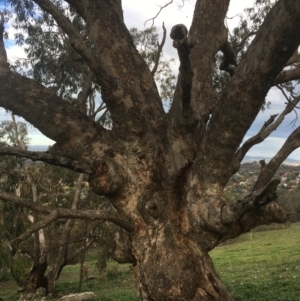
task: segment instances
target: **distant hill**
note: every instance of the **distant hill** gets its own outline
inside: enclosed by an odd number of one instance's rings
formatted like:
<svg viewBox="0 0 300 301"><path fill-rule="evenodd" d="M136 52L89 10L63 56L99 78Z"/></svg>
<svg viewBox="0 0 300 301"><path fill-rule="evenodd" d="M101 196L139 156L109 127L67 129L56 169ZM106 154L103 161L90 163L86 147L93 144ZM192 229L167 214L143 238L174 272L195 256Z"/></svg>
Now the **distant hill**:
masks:
<svg viewBox="0 0 300 301"><path fill-rule="evenodd" d="M255 162L259 162L261 160L265 160L266 162L266 163L270 161L271 159L272 158L264 157L247 156L245 156L242 162L243 163L247 163L257 161ZM290 159L292 158L287 158L283 163L283 164L290 165L300 165L300 160Z"/></svg>
<svg viewBox="0 0 300 301"><path fill-rule="evenodd" d="M28 150L31 151L47 151L49 147L48 145L28 145Z"/></svg>

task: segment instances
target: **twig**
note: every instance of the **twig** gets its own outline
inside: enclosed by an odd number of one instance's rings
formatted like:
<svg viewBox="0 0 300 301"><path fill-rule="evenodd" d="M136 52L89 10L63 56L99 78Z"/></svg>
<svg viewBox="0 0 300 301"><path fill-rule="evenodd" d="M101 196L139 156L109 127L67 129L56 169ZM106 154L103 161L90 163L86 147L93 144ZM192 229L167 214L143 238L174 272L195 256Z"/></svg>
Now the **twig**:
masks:
<svg viewBox="0 0 300 301"><path fill-rule="evenodd" d="M162 10L168 6L173 3L173 0L170 1L163 6L161 6L158 12L154 17L149 19L144 22L144 25L146 25L146 23L152 20L152 24L151 26L152 28L154 24L154 20L158 17Z"/></svg>
<svg viewBox="0 0 300 301"><path fill-rule="evenodd" d="M153 77L156 72L158 67L161 54L162 50L166 40L166 34L167 32L163 21L162 25L163 31L163 38L161 44L158 45L158 48L156 57L155 61L155 65L151 72L151 73Z"/></svg>

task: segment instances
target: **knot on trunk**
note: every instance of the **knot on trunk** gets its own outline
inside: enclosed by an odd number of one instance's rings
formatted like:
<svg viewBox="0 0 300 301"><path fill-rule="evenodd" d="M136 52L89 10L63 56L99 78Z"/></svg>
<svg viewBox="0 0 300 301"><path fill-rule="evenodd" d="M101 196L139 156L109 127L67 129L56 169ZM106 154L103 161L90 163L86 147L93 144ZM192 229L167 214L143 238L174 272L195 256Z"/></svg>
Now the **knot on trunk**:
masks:
<svg viewBox="0 0 300 301"><path fill-rule="evenodd" d="M184 44L187 43L187 38L188 32L187 27L183 24L178 24L174 26L173 26L171 30L170 37L173 41L173 46L174 48L178 48Z"/></svg>
<svg viewBox="0 0 300 301"><path fill-rule="evenodd" d="M124 186L124 180L122 168L111 161L102 161L96 163L94 169L93 173L89 176L89 182L93 191L99 195L111 195L121 191Z"/></svg>
<svg viewBox="0 0 300 301"><path fill-rule="evenodd" d="M153 191L152 189L146 193L142 198L140 203L139 204L139 210L141 213L145 222L148 224L150 224L157 220L161 219L164 215L166 202L167 198L167 193L163 191Z"/></svg>

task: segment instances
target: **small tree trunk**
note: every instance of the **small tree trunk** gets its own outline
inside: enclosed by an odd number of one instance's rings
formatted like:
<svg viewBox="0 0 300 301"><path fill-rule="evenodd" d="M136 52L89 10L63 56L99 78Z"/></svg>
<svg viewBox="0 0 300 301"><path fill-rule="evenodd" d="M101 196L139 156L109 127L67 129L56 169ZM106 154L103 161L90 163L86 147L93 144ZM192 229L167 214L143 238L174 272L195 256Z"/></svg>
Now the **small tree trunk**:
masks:
<svg viewBox="0 0 300 301"><path fill-rule="evenodd" d="M80 293L82 288L83 275L84 259L81 258L80 263L80 270L79 277L78 290L77 288L78 293Z"/></svg>
<svg viewBox="0 0 300 301"><path fill-rule="evenodd" d="M45 288L46 292L47 295L48 291L48 279L44 275L47 268L47 263L45 260L43 263L39 263L34 265L29 274L26 278L26 281L24 287L24 292L29 293L29 292L33 293L40 287L41 287Z"/></svg>
<svg viewBox="0 0 300 301"><path fill-rule="evenodd" d="M58 271L60 268L61 267L56 264L55 264L51 266L49 271L47 275L48 281L48 289L49 293L51 296L55 296L55 288L56 280L58 277Z"/></svg>
<svg viewBox="0 0 300 301"><path fill-rule="evenodd" d="M80 271L78 287L78 292L81 292L82 286L83 277L83 273L85 257L85 251L83 251L80 256ZM85 221L84 223L85 226L84 231L84 235L86 235L87 229L87 225ZM86 248L86 241L84 238L83 243L83 250L87 249Z"/></svg>

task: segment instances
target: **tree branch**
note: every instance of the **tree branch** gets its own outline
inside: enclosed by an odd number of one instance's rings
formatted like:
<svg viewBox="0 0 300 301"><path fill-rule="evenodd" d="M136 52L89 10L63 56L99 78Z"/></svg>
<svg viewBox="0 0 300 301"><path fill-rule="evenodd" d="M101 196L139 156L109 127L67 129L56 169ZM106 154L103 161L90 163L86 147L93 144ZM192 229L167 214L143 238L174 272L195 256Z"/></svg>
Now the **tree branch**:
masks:
<svg viewBox="0 0 300 301"><path fill-rule="evenodd" d="M270 182L263 188L258 190L253 190L251 194L245 197L244 199L235 201L234 203L227 203L222 209L222 223L227 224L233 223L238 221L248 212L253 209L256 209L265 206L273 201L277 199L276 191L278 184L279 186L280 181L279 179L275 179Z"/></svg>
<svg viewBox="0 0 300 301"><path fill-rule="evenodd" d="M245 43L248 39L249 38L257 33L256 31L252 31L248 33L241 41L238 45L236 49L236 51L237 53L241 51L243 48Z"/></svg>
<svg viewBox="0 0 300 301"><path fill-rule="evenodd" d="M0 67L7 68L8 70L9 66L9 65L7 61L7 56L6 51L4 45L4 29L5 31L4 24L4 14L0 12Z"/></svg>
<svg viewBox="0 0 300 301"><path fill-rule="evenodd" d="M87 115L87 100L90 95L92 92L92 83L93 77L94 77L92 72L89 72L85 77L83 82L82 89L79 93L77 97L76 106L79 112L83 113L83 114Z"/></svg>
<svg viewBox="0 0 300 301"><path fill-rule="evenodd" d="M287 66L293 65L299 63L300 63L300 54L298 52L298 48L291 57L287 63Z"/></svg>
<svg viewBox="0 0 300 301"><path fill-rule="evenodd" d="M280 73L279 74L276 78L274 82L274 85L282 84L283 83L294 80L299 80L300 78L300 68L296 68L289 70L285 70Z"/></svg>
<svg viewBox="0 0 300 301"><path fill-rule="evenodd" d="M191 95L192 102L191 106L195 112L193 119L201 119L201 122L205 124L209 118L209 114L216 101L217 95L212 85L213 69L216 54L223 46L227 39L228 32L224 24L224 20L228 10L230 0L218 0L214 1L206 0L197 0L195 8L193 21L189 33L188 41L191 47L190 60L191 64L193 67L193 87Z"/></svg>
<svg viewBox="0 0 300 301"><path fill-rule="evenodd" d="M246 154L253 146L258 144L265 140L282 122L287 114L289 114L295 107L299 102L300 100L300 96L298 96L292 101L288 103L285 109L279 116L277 119L276 118L279 115L271 115L269 119L263 126L259 132L254 136L247 140L240 148L237 152L236 155L239 161L241 162ZM276 119L276 120L274 123L275 118Z"/></svg>
<svg viewBox="0 0 300 301"><path fill-rule="evenodd" d="M67 34L70 40L71 45L78 54L82 57L93 72L98 83L103 89L114 90L116 89L116 85L115 80L112 76L111 72L109 72L107 68L106 70L103 65L99 64L95 58L85 44L83 39L68 18L64 16L62 12L52 3L48 0L34 0L34 2L40 6L44 10L50 14L55 20L60 28Z"/></svg>
<svg viewBox="0 0 300 301"><path fill-rule="evenodd" d="M18 244L23 241L28 239L33 233L35 233L41 229L45 227L57 219L58 219L57 214L57 212L51 212L50 214L43 219L35 223L21 235L14 240L11 244L13 249L17 249Z"/></svg>
<svg viewBox="0 0 300 301"><path fill-rule="evenodd" d="M163 31L163 36L162 41L158 46L158 48L155 60L155 64L151 72L152 76L154 76L157 70L159 63L160 58L162 51L164 45L166 40L166 29L164 25L164 21L162 25Z"/></svg>
<svg viewBox="0 0 300 301"><path fill-rule="evenodd" d="M248 49L246 56L237 68L235 73L222 97L211 118L207 128L205 143L201 152L199 163L197 165L198 173L204 182L219 182L220 186L224 187L235 168L232 160L237 149L242 141L244 136L259 112L269 90L273 85L276 78L297 48L300 42L300 2L296 2L292 0L282 0L277 2L268 14Z"/></svg>
<svg viewBox="0 0 300 301"><path fill-rule="evenodd" d="M48 152L39 152L24 150L19 149L21 148L15 147L0 147L0 155L8 155L24 157L32 160L33 161L40 161L53 165L55 165L70 169L78 172L91 173L92 171L91 166L75 160L70 160L66 158L56 156L47 151Z"/></svg>
<svg viewBox="0 0 300 301"><path fill-rule="evenodd" d="M269 163L262 168L259 176L256 183L255 184L253 190L257 190L259 189L268 183L273 176L276 171L279 167L284 161L293 151L299 147L300 147L300 127L299 127L289 136L284 144L275 156L271 159Z"/></svg>
<svg viewBox="0 0 300 301"><path fill-rule="evenodd" d="M157 17L158 17L162 10L168 6L173 3L173 0L170 0L169 2L162 6L160 6L160 8L158 12L154 17L149 19L144 22L144 26L147 22L152 21L151 28L154 24L154 22Z"/></svg>
<svg viewBox="0 0 300 301"><path fill-rule="evenodd" d="M33 203L31 199L27 199L11 195L0 190L0 198L3 200L8 201L17 205L23 206L29 208L34 211L36 211L43 214L56 216L56 219L63 218L79 219L98 220L109 221L129 231L133 231L133 224L126 220L115 211L111 210L81 210L75 209L57 208L53 208L36 203ZM40 228L44 227L41 220ZM45 222L49 220L47 218Z"/></svg>
<svg viewBox="0 0 300 301"><path fill-rule="evenodd" d="M244 215L241 219L228 225L228 229L227 233L223 236L219 242L221 242L237 237L242 234L247 232L256 227L260 225L275 223L285 223L288 219L286 214L280 206L276 202L272 202L265 206L251 210Z"/></svg>
<svg viewBox="0 0 300 301"><path fill-rule="evenodd" d="M99 143L99 150L104 151L108 147L107 143L110 139L111 132L104 129L95 123L87 116L81 113L71 104L63 100L52 91L33 80L22 76L14 72L4 69L0 67L0 80L2 84L0 86L0 106L12 111L16 115L22 116L26 120L41 131L45 135L58 143L51 149L51 153L57 152L59 157L65 157L77 161L86 162L83 164L89 164L91 157L85 149L89 147L88 143L83 145L82 140L90 141L91 138Z"/></svg>
<svg viewBox="0 0 300 301"><path fill-rule="evenodd" d="M103 100L106 104L114 124L113 130L116 130L122 138L130 133L135 135L142 132L146 128L150 126L157 127L156 122L162 118L165 114L157 88L152 75L147 65L142 57L138 52L132 41L131 35L124 23L121 1L101 1L87 0L83 2L74 0L66 0L78 13L85 21L89 38L94 45L98 45L93 49L100 65L114 78L116 87L101 90Z"/></svg>

